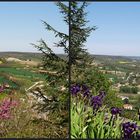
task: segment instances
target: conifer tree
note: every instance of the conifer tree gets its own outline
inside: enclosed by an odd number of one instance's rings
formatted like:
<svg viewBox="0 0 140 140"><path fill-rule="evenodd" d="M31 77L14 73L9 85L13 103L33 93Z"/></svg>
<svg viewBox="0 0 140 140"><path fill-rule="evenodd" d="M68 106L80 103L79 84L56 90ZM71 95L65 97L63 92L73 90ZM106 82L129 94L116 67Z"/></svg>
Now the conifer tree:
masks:
<svg viewBox="0 0 140 140"><path fill-rule="evenodd" d="M54 82L55 82L61 79L65 80L68 79L68 70L69 70L71 66L77 68L75 69L83 70L84 67L92 62L92 59L89 54L85 48L84 44L87 40L88 36L90 35L91 31L95 30L96 28L95 26L91 28L86 26L87 22L86 18L87 14L84 9L88 6L87 2L79 2L73 1L68 3L70 4L70 8L69 9L69 5L61 2L57 2L56 5L57 5L59 9L61 14L63 15L63 19L64 21L67 25L70 30L70 35L65 33L60 32L55 29L45 21L42 21L46 29L53 32L55 36L60 38L59 42L54 44L57 47L62 47L67 57L64 59L60 57L52 51L51 47L49 47L45 41L41 39L39 42L39 45L32 44L44 54L43 60L44 68L53 71L57 71L57 77L53 78ZM69 47L69 37L70 37L70 41L71 43ZM69 60L68 58L69 56L71 61L69 64ZM50 77L50 81L52 81L52 77ZM69 54L69 50L71 51ZM63 83L67 83L66 81ZM71 56L68 55L70 54Z"/></svg>
<svg viewBox="0 0 140 140"><path fill-rule="evenodd" d="M40 51L43 53L43 65L44 69L45 69L49 71L54 71L56 72L56 76L50 75L47 80L48 80L52 83L51 84L57 83L55 82L59 83L59 81L63 79L63 80L68 78L68 58L66 57L65 59L61 57L52 51L51 47L49 47L47 43L42 39L41 38L38 45L34 44L31 44L35 47ZM69 52L68 49L68 47L69 35L66 34L56 30L57 29L55 29L45 21L42 20L42 22L44 25L46 30L53 32L55 37L59 37L59 42L55 43L55 47L61 47L63 48L66 55L67 57ZM68 6L61 2L57 2L56 4L59 8L61 13L65 16L63 16L65 22L68 23L68 15L69 11ZM65 81L64 83L66 83Z"/></svg>
<svg viewBox="0 0 140 140"><path fill-rule="evenodd" d="M87 8L88 4L87 2L78 2L74 1L72 2L71 3L71 10L70 15L71 13L70 33L71 42L70 46L71 54L71 83L81 83L85 82L86 77L85 72L92 63L93 61L93 59L89 54L85 48L85 44L87 40L87 39L92 31L96 30L96 28L95 26L91 27L88 27L87 24L89 21L85 18L87 18L86 6Z"/></svg>
<svg viewBox="0 0 140 140"><path fill-rule="evenodd" d="M42 62L44 70L48 71L51 73L47 73L47 79L46 81L48 82L49 86L46 86L46 92L52 96L54 101L56 102L56 105L55 105L58 110L59 107L59 113L61 109L67 109L68 101L68 92L67 90L61 91L61 86L68 87L68 75L69 63L68 59L69 49L69 35L60 31L59 31L53 27L48 23L47 22L42 20L43 25L44 25L46 30L54 33L54 37L57 38L59 38L59 41L54 43L55 45L55 47L59 47L63 48L65 55L65 57L60 57L60 55L56 54L48 44L42 39L37 43L39 44L31 44L40 51L43 53ZM56 2L56 4L59 8L61 14L62 12L64 22L65 22L68 27L69 21L69 8L68 4L65 4L61 2ZM55 74L52 72L56 72ZM66 115L65 117L67 118Z"/></svg>
<svg viewBox="0 0 140 140"><path fill-rule="evenodd" d="M92 31L96 29L95 25L94 27L87 27L88 20L86 20L87 12L85 12L85 8L88 6L87 2L78 2L80 3L73 1L75 2L71 2L71 28L70 26L71 34L71 54L72 64L78 66L80 64L82 66L86 66L84 65L88 64L92 62L92 60L89 54L85 48L84 49L84 44L87 40L87 36L88 38L91 32Z"/></svg>

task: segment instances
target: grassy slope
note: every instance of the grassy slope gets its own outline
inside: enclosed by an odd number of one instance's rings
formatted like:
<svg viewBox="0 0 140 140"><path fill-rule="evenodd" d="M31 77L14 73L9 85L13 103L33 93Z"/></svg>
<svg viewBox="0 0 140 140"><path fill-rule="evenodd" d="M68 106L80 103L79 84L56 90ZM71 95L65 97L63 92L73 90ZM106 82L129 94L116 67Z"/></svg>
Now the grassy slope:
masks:
<svg viewBox="0 0 140 140"><path fill-rule="evenodd" d="M31 114L30 110L28 111L28 115L22 114L23 115L18 114L17 112L17 116L20 116L19 122L21 122L25 123L29 121L31 122L26 127L26 128L21 129L21 131L17 133L13 130L9 130L10 133L5 136L8 137L41 137L56 138L60 137L65 138L68 130L67 126L67 122L66 124L61 123L61 118L62 120L61 114L57 111L55 111L48 116L49 120L45 122L46 121L41 120L31 121L30 120L30 117L25 117L27 116ZM11 76L15 78L20 84L21 86L19 90L15 91L15 96L18 100L21 98L26 98L24 89L29 87L36 81L45 80L45 79L44 75L38 73L32 72L32 70L37 71L37 68L35 68L29 67L28 69L24 69L24 66L17 63L10 63L6 64L6 68L2 63L0 66L0 71L2 74L6 74L7 76ZM22 54L21 56L21 53L17 54L12 54L12 56L8 52L7 54L3 54L3 55L7 55L9 57L15 57L24 59L25 58L32 58L33 55L30 56L30 54ZM1 76L0 84L1 82L2 84L4 80L8 82L13 86L11 81ZM4 93L0 95L0 99L2 99L9 95L5 94L7 93ZM13 120L13 122L8 122L12 125L16 125L16 122L14 122L18 120ZM39 53L39 58L36 57L34 58L38 60L36 61L40 61L40 55ZM19 112L20 114L20 109L22 111L24 110L21 108L19 108ZM17 131L18 127L14 129ZM19 123L19 128L21 124ZM25 120L25 122L21 121L24 120ZM27 104L24 105L27 106ZM23 116L25 116L24 119ZM20 94L23 93L25 94Z"/></svg>

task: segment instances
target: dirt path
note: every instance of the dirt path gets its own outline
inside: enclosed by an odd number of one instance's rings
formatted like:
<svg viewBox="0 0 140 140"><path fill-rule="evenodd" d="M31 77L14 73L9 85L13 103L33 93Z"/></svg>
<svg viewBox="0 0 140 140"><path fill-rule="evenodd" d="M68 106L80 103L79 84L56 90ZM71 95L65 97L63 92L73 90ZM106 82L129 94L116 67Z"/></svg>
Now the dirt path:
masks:
<svg viewBox="0 0 140 140"><path fill-rule="evenodd" d="M25 89L26 92L32 89L38 85L39 84L43 84L45 82L43 81L40 81L36 82L31 86L27 89Z"/></svg>

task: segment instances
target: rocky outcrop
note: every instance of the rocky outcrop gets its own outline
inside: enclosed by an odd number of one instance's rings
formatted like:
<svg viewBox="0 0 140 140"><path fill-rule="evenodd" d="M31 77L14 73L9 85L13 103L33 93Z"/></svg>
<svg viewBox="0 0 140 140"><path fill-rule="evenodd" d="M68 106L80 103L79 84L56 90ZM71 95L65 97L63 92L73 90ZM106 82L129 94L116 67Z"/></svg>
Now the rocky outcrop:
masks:
<svg viewBox="0 0 140 140"><path fill-rule="evenodd" d="M38 81L40 82L37 82L33 85L27 89L26 88L26 93L28 97L28 101L29 105L32 109L33 114L32 115L34 118L47 120L47 117L50 111L51 106L52 108L53 98L51 97L49 97L45 95L45 91L43 90L44 84L43 86L43 81Z"/></svg>

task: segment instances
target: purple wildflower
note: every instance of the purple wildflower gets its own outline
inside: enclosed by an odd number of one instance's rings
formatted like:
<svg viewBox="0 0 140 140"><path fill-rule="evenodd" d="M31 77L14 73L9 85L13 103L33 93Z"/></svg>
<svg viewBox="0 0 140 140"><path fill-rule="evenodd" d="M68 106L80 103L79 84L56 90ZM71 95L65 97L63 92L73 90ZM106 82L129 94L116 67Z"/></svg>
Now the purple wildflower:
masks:
<svg viewBox="0 0 140 140"><path fill-rule="evenodd" d="M90 91L87 85L83 84L82 87L83 96L85 97L89 97L90 93Z"/></svg>
<svg viewBox="0 0 140 140"><path fill-rule="evenodd" d="M11 107L16 106L17 105L16 101L12 101L11 99L7 99L3 100L3 101L0 106L0 119L9 119L10 117L10 113Z"/></svg>
<svg viewBox="0 0 140 140"><path fill-rule="evenodd" d="M87 91L85 90L89 89L87 85L83 84L82 87L82 91Z"/></svg>
<svg viewBox="0 0 140 140"><path fill-rule="evenodd" d="M124 138L131 138L132 135L135 130L136 132L137 125L134 123L127 122L122 124L123 128L122 127L124 134Z"/></svg>
<svg viewBox="0 0 140 140"><path fill-rule="evenodd" d="M98 96L92 96L91 99L91 106L93 106L93 109L98 110L99 108L99 106L100 108L102 104L102 100L101 97L97 95Z"/></svg>
<svg viewBox="0 0 140 140"><path fill-rule="evenodd" d="M77 94L80 90L80 85L79 84L71 86L71 90L70 88L72 94L74 95L78 95Z"/></svg>
<svg viewBox="0 0 140 140"><path fill-rule="evenodd" d="M112 115L116 115L121 113L121 109L113 107L111 109L111 113Z"/></svg>

